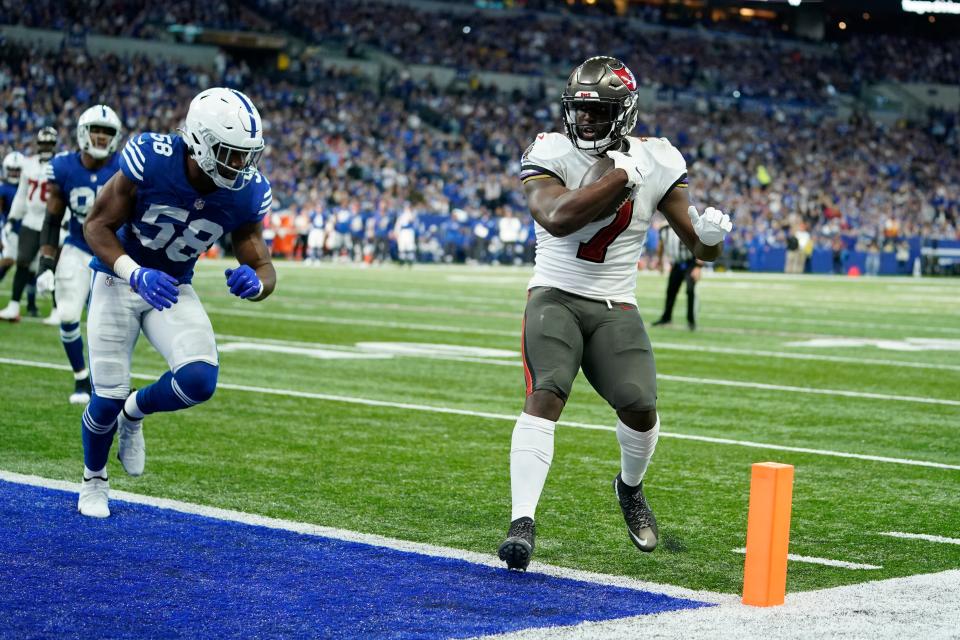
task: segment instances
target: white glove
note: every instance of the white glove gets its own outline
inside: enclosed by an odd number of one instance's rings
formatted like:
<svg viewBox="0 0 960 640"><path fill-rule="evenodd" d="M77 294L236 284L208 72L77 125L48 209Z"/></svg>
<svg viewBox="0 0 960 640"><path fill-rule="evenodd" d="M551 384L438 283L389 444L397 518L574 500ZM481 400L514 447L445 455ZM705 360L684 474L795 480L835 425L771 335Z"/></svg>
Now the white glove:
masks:
<svg viewBox="0 0 960 640"><path fill-rule="evenodd" d="M640 170L640 160L622 152L616 151L608 151L606 155L614 162L614 167L625 170L627 177L627 187L632 189L638 185L642 180L643 176Z"/></svg>
<svg viewBox="0 0 960 640"><path fill-rule="evenodd" d="M53 293L55 289L55 276L54 271L49 269L38 275L36 281L36 288L37 294L42 295L49 293Z"/></svg>
<svg viewBox="0 0 960 640"><path fill-rule="evenodd" d="M732 223L728 215L713 207L708 207L701 217L695 206L690 206L687 211L695 232L702 244L706 246L712 246L722 243L725 237L732 229Z"/></svg>

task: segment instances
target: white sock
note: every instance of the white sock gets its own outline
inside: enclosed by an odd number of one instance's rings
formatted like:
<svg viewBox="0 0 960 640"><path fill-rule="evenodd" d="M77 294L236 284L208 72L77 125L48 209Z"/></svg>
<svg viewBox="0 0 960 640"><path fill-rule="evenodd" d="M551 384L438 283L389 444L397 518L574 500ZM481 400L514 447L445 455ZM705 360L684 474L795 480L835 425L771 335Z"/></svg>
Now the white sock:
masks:
<svg viewBox="0 0 960 640"><path fill-rule="evenodd" d="M84 465L84 479L89 479L93 477L100 477L106 479L107 477L107 471L106 466L102 469L98 471L92 471Z"/></svg>
<svg viewBox="0 0 960 640"><path fill-rule="evenodd" d="M136 392L129 395L124 404L123 409L131 419L137 422L143 420L144 414L140 409L136 401Z"/></svg>
<svg viewBox="0 0 960 640"><path fill-rule="evenodd" d="M510 461L512 501L512 520L522 517L534 518L535 511L551 464L554 451L554 438L555 422L545 419L521 413L513 430Z"/></svg>
<svg viewBox="0 0 960 640"><path fill-rule="evenodd" d="M660 427L659 415L653 428L645 432L641 432L630 428L618 419L616 429L617 438L621 449L621 478L624 484L633 487L639 485L643 478L655 449L658 438Z"/></svg>
<svg viewBox="0 0 960 640"><path fill-rule="evenodd" d="M85 368L79 372L74 372L74 376L75 380L82 380L88 378L89 372L87 368Z"/></svg>

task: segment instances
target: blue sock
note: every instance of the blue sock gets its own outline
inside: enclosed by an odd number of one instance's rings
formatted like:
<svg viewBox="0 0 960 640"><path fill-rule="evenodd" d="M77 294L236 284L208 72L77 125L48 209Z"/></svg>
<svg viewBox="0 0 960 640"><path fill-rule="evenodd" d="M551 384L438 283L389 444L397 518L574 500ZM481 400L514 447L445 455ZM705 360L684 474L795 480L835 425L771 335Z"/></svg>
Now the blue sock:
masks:
<svg viewBox="0 0 960 640"><path fill-rule="evenodd" d="M60 336L69 361L74 372L79 373L85 369L85 362L83 350L83 342L79 322L72 323L61 323L60 328Z"/></svg>
<svg viewBox="0 0 960 640"><path fill-rule="evenodd" d="M85 466L92 471L98 471L105 468L115 432L117 428L116 419L123 407L123 400L103 398L94 394L83 415L81 422Z"/></svg>
<svg viewBox="0 0 960 640"><path fill-rule="evenodd" d="M31 283L26 287L27 301L27 310L37 309L36 302L36 288L34 284L35 282L35 277Z"/></svg>
<svg viewBox="0 0 960 640"><path fill-rule="evenodd" d="M138 391L136 395L136 404L145 416L152 413L175 411L196 405L209 399L215 391L218 374L218 367L204 362L192 362L183 366L174 374L168 371L156 382Z"/></svg>

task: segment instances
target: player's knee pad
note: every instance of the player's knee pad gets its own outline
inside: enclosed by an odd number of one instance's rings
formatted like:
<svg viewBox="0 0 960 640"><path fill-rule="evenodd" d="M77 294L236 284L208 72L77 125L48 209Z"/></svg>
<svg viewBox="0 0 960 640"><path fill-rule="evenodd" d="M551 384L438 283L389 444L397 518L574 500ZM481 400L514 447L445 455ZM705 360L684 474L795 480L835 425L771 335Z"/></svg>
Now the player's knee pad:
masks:
<svg viewBox="0 0 960 640"><path fill-rule="evenodd" d="M128 365L120 359L100 357L102 358L91 358L90 364L93 385L96 395L105 398L124 400L130 393L130 382Z"/></svg>
<svg viewBox="0 0 960 640"><path fill-rule="evenodd" d="M83 422L84 427L95 433L105 433L109 432L121 411L124 404L124 400L113 398L104 397L94 394L91 399L86 409Z"/></svg>
<svg viewBox="0 0 960 640"><path fill-rule="evenodd" d="M656 396L655 391L645 390L636 384L628 382L624 382L617 385L614 391L614 401L612 404L617 411L625 411L638 413L656 410Z"/></svg>
<svg viewBox="0 0 960 640"><path fill-rule="evenodd" d="M179 392L189 400L191 404L198 404L209 400L215 392L218 376L218 366L199 361L188 363L177 370L174 374L174 382Z"/></svg>

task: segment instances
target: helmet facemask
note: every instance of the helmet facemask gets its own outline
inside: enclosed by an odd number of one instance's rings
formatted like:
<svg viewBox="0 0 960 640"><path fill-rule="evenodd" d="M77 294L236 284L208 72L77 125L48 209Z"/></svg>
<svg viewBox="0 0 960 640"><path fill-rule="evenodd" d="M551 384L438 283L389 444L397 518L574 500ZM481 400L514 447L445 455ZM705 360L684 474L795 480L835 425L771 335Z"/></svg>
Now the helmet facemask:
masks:
<svg viewBox="0 0 960 640"><path fill-rule="evenodd" d="M120 132L113 128L102 125L90 124L80 124L77 129L77 138L81 151L98 160L106 158L116 151L120 137ZM93 136L97 136L101 138L104 136L109 136L104 146L95 145Z"/></svg>
<svg viewBox="0 0 960 640"><path fill-rule="evenodd" d="M200 143L191 148L194 158L201 169L218 187L234 190L242 189L256 174L257 166L264 149L264 144L251 148L241 147L228 144L219 140L211 132L200 132ZM180 131L185 137L193 132Z"/></svg>
<svg viewBox="0 0 960 640"><path fill-rule="evenodd" d="M54 127L44 127L38 132L35 144L36 150L36 154L40 160L45 162L50 160L53 156L56 148L57 140L57 133Z"/></svg>
<svg viewBox="0 0 960 640"><path fill-rule="evenodd" d="M636 119L635 110L630 109L633 100L630 96L622 100L599 98L582 98L563 96L562 101L564 121L568 136L579 149L595 155L599 155L617 144L631 129ZM631 112L635 113L631 122Z"/></svg>

